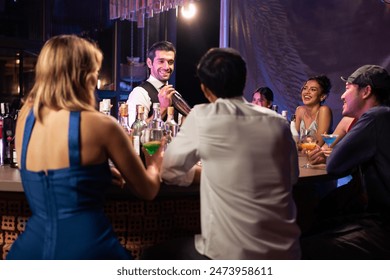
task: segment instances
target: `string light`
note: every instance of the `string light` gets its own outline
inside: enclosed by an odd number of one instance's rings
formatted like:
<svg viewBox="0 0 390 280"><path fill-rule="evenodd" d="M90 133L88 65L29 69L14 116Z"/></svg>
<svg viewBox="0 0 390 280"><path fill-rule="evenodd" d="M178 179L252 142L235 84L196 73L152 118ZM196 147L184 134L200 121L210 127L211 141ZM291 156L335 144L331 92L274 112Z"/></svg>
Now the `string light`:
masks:
<svg viewBox="0 0 390 280"><path fill-rule="evenodd" d="M137 22L137 28L143 28L144 26L145 19L153 17L156 14L180 7L188 6L197 0L110 0L110 19L117 19L128 20ZM192 13L193 8L190 8Z"/></svg>

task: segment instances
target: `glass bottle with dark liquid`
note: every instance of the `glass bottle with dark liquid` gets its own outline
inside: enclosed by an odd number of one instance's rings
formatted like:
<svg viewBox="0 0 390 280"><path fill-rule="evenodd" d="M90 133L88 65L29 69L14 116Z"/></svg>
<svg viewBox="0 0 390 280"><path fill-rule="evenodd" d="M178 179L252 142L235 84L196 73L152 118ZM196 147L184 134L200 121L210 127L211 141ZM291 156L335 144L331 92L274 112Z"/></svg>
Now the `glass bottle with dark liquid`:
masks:
<svg viewBox="0 0 390 280"><path fill-rule="evenodd" d="M0 166L3 166L4 164L4 153L3 136L3 125L4 107L4 103L1 103L0 106Z"/></svg>
<svg viewBox="0 0 390 280"><path fill-rule="evenodd" d="M15 123L14 119L10 114L9 108L9 104L8 103L4 103L4 107L3 126L2 136L3 144L3 160L4 164L11 164L12 160L12 149L11 145L14 140Z"/></svg>
<svg viewBox="0 0 390 280"><path fill-rule="evenodd" d="M18 168L17 155L15 147L15 143L14 138L13 138L10 145L11 149L11 156L10 167L13 168Z"/></svg>

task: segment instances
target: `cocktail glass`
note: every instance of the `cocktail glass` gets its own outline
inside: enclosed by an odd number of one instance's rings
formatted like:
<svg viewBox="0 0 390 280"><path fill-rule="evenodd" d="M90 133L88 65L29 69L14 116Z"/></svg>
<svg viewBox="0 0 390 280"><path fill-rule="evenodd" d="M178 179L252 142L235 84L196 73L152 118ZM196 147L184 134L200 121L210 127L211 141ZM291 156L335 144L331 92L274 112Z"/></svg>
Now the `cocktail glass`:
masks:
<svg viewBox="0 0 390 280"><path fill-rule="evenodd" d="M337 139L338 135L334 134L321 134L322 138L326 144L328 148L329 150L330 148L330 147L334 142ZM329 154L327 153L325 153L325 156L329 156Z"/></svg>
<svg viewBox="0 0 390 280"><path fill-rule="evenodd" d="M147 128L144 130L144 134L142 138L143 146L145 148L149 155L152 155L157 152L157 151L161 145L161 141L164 136L164 130L160 128Z"/></svg>
<svg viewBox="0 0 390 280"><path fill-rule="evenodd" d="M309 162L309 158L308 153L316 148L316 145L317 141L314 135L306 135L301 138L301 146L306 155L307 161L302 167L303 168L310 168L312 167Z"/></svg>

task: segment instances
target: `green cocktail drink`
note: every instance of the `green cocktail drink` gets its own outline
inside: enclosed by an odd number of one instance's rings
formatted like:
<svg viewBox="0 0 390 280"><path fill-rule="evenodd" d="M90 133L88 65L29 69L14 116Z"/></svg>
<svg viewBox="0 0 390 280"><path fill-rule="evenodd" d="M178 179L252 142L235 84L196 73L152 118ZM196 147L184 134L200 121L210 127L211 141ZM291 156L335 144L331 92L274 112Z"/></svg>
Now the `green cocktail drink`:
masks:
<svg viewBox="0 0 390 280"><path fill-rule="evenodd" d="M151 142L144 143L143 146L145 148L149 155L154 155L152 154L156 153L159 148L161 144L161 141L149 141Z"/></svg>

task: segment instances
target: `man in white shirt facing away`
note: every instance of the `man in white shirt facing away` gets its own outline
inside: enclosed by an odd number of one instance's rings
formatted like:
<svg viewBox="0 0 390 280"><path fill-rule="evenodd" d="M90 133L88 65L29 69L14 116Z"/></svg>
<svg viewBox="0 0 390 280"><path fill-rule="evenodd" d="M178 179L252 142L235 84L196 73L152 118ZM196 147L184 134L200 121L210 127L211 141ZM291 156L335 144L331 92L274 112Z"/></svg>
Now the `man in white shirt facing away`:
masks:
<svg viewBox="0 0 390 280"><path fill-rule="evenodd" d="M166 183L184 186L200 181L201 233L193 237L183 238L160 244L145 251L143 258L160 259L300 259L300 247L299 242L300 230L296 222L296 209L292 194L292 187L297 181L299 172L296 146L291 134L288 122L274 111L249 103L242 97L246 79L246 64L238 52L229 48L215 48L209 50L202 58L197 67L197 74L201 83L201 89L210 103L197 105L190 112L176 137L169 145L164 155L162 171L162 178ZM195 164L201 160L202 167Z"/></svg>

